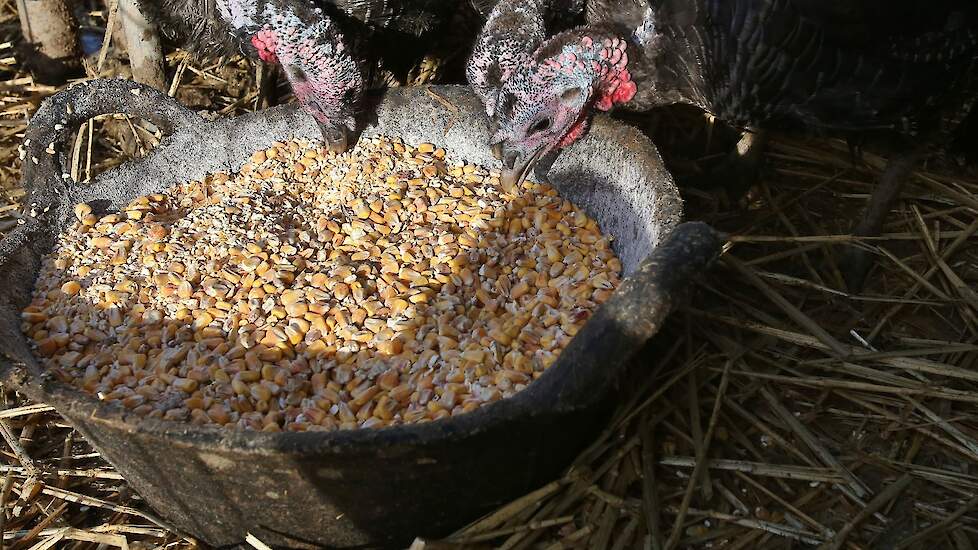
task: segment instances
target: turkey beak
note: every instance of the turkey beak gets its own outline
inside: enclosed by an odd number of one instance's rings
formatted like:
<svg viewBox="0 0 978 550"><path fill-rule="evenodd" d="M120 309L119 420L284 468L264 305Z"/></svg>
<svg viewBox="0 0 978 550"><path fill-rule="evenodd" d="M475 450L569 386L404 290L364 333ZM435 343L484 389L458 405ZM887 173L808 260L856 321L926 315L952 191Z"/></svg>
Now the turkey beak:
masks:
<svg viewBox="0 0 978 550"><path fill-rule="evenodd" d="M511 194L517 190L530 172L541 155L543 151L537 151L530 155L523 155L514 151L506 151L504 147L500 143L500 152L503 163L503 168L500 179L501 186L504 191Z"/></svg>
<svg viewBox="0 0 978 550"><path fill-rule="evenodd" d="M348 151L348 132L346 128L341 126L337 127L332 126L319 122L319 126L321 131L327 148L330 152L338 154Z"/></svg>

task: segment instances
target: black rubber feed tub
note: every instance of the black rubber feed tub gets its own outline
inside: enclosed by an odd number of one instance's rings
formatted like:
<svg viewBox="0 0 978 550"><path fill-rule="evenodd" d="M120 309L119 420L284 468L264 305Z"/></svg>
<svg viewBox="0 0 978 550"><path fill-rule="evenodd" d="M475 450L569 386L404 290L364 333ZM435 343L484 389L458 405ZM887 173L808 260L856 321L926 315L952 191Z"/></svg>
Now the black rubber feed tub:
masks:
<svg viewBox="0 0 978 550"><path fill-rule="evenodd" d="M218 547L242 542L249 531L268 544L293 547L399 546L416 536L439 537L555 477L607 422L630 357L657 331L670 309L674 293L718 255L720 241L704 224L679 224L682 201L650 142L635 130L599 116L588 136L559 156L548 177L563 195L585 208L611 236L628 275L623 284L582 329L552 367L522 393L469 414L430 423L374 430L270 434L234 431L137 417L45 376L19 329L19 311L27 305L42 255L50 251L58 235L72 219L73 205L86 200L97 212L117 209L137 196L166 189L182 181L240 167L255 150L295 136L315 139L318 132L313 120L290 105L236 118L207 122L156 91L127 81L105 80L78 85L45 101L27 131L24 185L31 191L27 221L0 242L0 367L2 380L37 401L51 404L75 426L172 528ZM427 141L446 146L452 158L498 167L486 144L490 133L480 105L466 87L399 88L386 93L366 134L398 135L411 144ZM74 184L63 168L70 131L95 115L122 112L152 121L170 135L147 158L121 165L83 186Z"/></svg>

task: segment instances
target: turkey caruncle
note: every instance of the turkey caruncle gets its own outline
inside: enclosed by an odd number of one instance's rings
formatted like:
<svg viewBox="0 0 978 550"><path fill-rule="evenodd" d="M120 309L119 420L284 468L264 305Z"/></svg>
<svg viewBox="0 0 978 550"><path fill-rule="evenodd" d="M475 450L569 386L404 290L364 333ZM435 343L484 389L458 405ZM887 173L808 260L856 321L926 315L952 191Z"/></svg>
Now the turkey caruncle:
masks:
<svg viewBox="0 0 978 550"><path fill-rule="evenodd" d="M436 44L456 35L448 27L459 18L472 17L476 28L482 19L468 3L455 0L137 0L140 8L165 34L197 56L211 58L241 54L269 63L281 65L298 103L315 118L330 149L337 152L346 150L351 135L355 132L368 69L381 61L388 65L407 65L422 58Z"/></svg>
<svg viewBox="0 0 978 550"><path fill-rule="evenodd" d="M504 183L512 186L522 181L541 157L570 144L586 132L592 112L620 108L639 112L674 103L693 104L729 123L748 130L734 155L756 162L761 130L797 130L855 138L882 136L894 153L867 211L853 231L860 236L879 234L885 214L928 144L941 143L969 113L978 93L978 2L964 0L589 0L586 7L588 24L540 41L539 31L522 44L517 54L505 51L504 59L515 60L497 90L482 93L488 114L497 126L492 147L505 166ZM553 2L545 0L501 0L476 43L502 41L514 24L512 19L492 16L504 12L523 17L522 28L539 28ZM859 288L872 259L853 250L845 275L851 289ZM486 61L474 54L468 68L470 82L485 82Z"/></svg>

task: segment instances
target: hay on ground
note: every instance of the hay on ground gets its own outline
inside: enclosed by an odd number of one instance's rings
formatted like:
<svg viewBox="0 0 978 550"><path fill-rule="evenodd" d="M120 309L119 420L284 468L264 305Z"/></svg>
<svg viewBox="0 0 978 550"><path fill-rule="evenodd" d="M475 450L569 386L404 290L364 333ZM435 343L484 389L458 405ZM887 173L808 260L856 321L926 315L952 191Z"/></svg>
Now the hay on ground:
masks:
<svg viewBox="0 0 978 550"><path fill-rule="evenodd" d="M731 233L730 249L719 264L693 284L689 296L640 360L649 376L623 397L621 409L607 430L562 477L514 501L442 541L416 541L412 548L601 549L725 548L730 549L809 547L859 549L973 548L978 540L978 296L978 180L955 171L922 166L890 217L881 238L854 240L846 235L849 222L861 209L885 161L870 154L854 164L845 145L834 140L777 140L769 153L771 172L754 191L747 209L723 207L708 194L687 190L689 218L706 220ZM192 548L196 544L167 531L113 469L47 405L26 403L6 391L0 418L0 539L4 548ZM16 152L29 116L57 88L36 84L13 56L19 33L14 0L0 0L0 234L17 225L23 195ZM189 104L229 117L260 105L253 64L236 58L227 64L198 65L178 51L169 56L170 93ZM81 181L151 147L157 136L125 117L106 117L79 131L72 170ZM841 253L851 245L871 250L880 261L863 293L847 294L839 272ZM112 46L87 61L89 76L127 76L125 62ZM92 4L88 25L103 28L109 13Z"/></svg>

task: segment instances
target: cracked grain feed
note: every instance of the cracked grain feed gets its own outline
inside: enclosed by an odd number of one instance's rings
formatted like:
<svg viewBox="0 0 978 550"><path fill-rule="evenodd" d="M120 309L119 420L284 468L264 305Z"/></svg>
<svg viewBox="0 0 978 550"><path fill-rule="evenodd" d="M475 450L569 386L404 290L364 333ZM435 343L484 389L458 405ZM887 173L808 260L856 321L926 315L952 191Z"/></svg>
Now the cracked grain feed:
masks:
<svg viewBox="0 0 978 550"><path fill-rule="evenodd" d="M266 431L374 427L425 421L467 412L521 390L543 372L618 283L621 265L595 223L545 185L526 183L516 196L501 192L497 175L474 165L446 167L444 150L425 143L413 149L396 140L373 138L338 156L299 142L279 143L255 154L237 175L217 174L176 187L168 193L139 197L120 212L97 217L86 203L75 207L76 221L44 261L32 302L22 313L22 326L48 370L60 379L143 416Z"/></svg>

